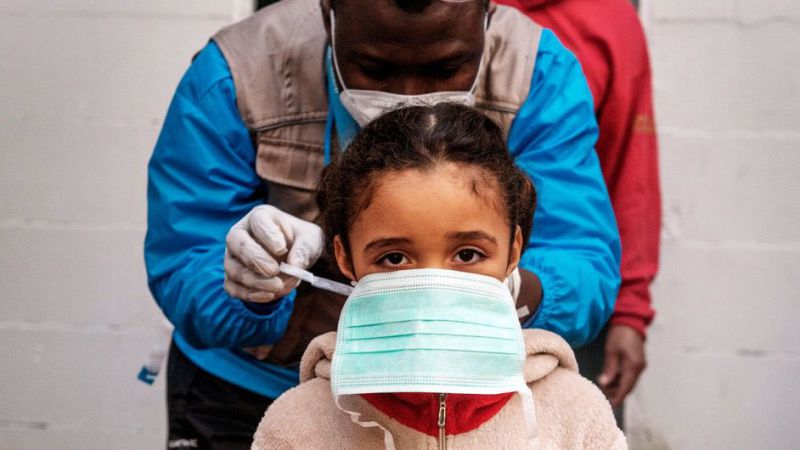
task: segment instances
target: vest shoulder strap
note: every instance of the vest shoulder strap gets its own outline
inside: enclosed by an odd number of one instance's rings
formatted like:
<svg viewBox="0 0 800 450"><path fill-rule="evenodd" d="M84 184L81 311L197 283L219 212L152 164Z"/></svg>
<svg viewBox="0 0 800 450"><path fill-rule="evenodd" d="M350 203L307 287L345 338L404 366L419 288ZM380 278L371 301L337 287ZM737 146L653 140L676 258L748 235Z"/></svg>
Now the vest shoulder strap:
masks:
<svg viewBox="0 0 800 450"><path fill-rule="evenodd" d="M542 29L541 27L515 8L498 5L491 17L485 40L485 47L482 72L476 91L476 107L500 123L507 134L517 112L529 95Z"/></svg>
<svg viewBox="0 0 800 450"><path fill-rule="evenodd" d="M323 66L326 37L318 0L284 0L263 9L242 21L224 28L213 37L226 59L232 74L237 95L237 104L245 125L252 130L261 131L288 125L324 121L328 111Z"/></svg>

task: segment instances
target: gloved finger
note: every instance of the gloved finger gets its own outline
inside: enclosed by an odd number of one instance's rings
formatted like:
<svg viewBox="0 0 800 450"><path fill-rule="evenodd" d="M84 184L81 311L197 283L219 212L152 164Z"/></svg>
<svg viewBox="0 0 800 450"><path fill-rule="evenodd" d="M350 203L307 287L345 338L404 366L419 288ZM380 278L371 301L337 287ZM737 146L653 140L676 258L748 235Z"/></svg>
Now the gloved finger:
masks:
<svg viewBox="0 0 800 450"><path fill-rule="evenodd" d="M278 277L282 280L283 284L283 289L275 293L274 298L281 298L286 296L294 289L300 284L300 280L281 273Z"/></svg>
<svg viewBox="0 0 800 450"><path fill-rule="evenodd" d="M246 229L238 227L234 227L229 232L226 239L226 260L231 257L236 259L247 267L256 272L268 277L274 277L279 273L277 261L255 240L249 234Z"/></svg>
<svg viewBox="0 0 800 450"><path fill-rule="evenodd" d="M616 382L619 375L620 356L618 352L612 349L607 349L606 352L604 361L603 370L596 381L604 391L612 386Z"/></svg>
<svg viewBox="0 0 800 450"><path fill-rule="evenodd" d="M243 300L249 300L250 291L246 288L226 276L223 285L225 291L231 296L238 299Z"/></svg>
<svg viewBox="0 0 800 450"><path fill-rule="evenodd" d="M224 288L227 293L233 297L247 301L259 303L269 303L277 298L275 294L263 291L255 291L248 289L240 284L226 277L224 284Z"/></svg>
<svg viewBox="0 0 800 450"><path fill-rule="evenodd" d="M264 291L251 291L247 299L248 301L258 303L268 303L283 296L280 293L276 294Z"/></svg>
<svg viewBox="0 0 800 450"><path fill-rule="evenodd" d="M291 265L305 269L309 267L315 263L321 255L323 247L323 236L320 228L312 224L308 224L302 231L295 230L295 238L292 244L292 247L287 257L287 263Z"/></svg>
<svg viewBox="0 0 800 450"><path fill-rule="evenodd" d="M250 231L255 239L271 254L277 256L282 256L288 252L286 231L282 226L279 214L284 214L272 206L264 206L256 208L252 211L249 217L249 225Z"/></svg>
<svg viewBox="0 0 800 450"><path fill-rule="evenodd" d="M266 277L255 272L245 266L240 262L234 258L226 258L224 262L225 273L227 277L251 291L264 291L274 294L281 291L285 288L284 282L282 278L277 276L270 277Z"/></svg>
<svg viewBox="0 0 800 450"><path fill-rule="evenodd" d="M298 287L301 282L301 280L297 278L281 273L279 276L282 280L284 284L285 289L287 292L292 290Z"/></svg>

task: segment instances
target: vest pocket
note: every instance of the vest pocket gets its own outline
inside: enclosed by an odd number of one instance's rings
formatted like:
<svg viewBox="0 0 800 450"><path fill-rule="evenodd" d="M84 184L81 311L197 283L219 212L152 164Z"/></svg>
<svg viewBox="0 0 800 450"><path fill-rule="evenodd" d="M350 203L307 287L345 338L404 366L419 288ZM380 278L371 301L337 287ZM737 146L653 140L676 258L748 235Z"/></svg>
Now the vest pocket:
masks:
<svg viewBox="0 0 800 450"><path fill-rule="evenodd" d="M322 144L314 144L267 136L262 133L258 138L258 145L256 165L256 170L259 176L266 182L268 195L267 202L285 212L312 222L316 217L317 210L314 201L314 195L319 177L324 165L324 150Z"/></svg>

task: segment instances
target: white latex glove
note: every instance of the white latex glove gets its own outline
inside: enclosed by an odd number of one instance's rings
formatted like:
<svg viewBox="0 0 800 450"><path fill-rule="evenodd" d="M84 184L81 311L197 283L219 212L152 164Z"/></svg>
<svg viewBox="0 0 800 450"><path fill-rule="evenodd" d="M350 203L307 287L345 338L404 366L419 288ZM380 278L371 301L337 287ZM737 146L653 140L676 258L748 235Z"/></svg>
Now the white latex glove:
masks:
<svg viewBox="0 0 800 450"><path fill-rule="evenodd" d="M299 284L299 280L279 273L279 261L284 261L292 265L306 269L316 262L323 250L323 233L319 226L288 214L270 205L261 205L254 208L242 219L231 228L226 239L226 250L224 263L225 275L224 289L232 296L248 301L266 303L286 295Z"/></svg>

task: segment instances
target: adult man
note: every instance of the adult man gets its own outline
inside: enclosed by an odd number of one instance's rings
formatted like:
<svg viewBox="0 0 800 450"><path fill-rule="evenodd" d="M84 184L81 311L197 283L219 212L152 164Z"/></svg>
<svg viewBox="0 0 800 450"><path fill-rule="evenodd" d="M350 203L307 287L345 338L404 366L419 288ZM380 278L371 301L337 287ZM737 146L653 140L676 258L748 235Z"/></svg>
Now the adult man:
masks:
<svg viewBox="0 0 800 450"><path fill-rule="evenodd" d="M649 286L656 274L658 263L660 224L660 201L657 146L653 115L651 73L645 36L630 0L499 0L499 2L520 8L537 23L552 29L581 62L594 98L600 136L596 147L619 227L623 249L621 269L622 281L615 309L607 329L594 342L576 351L582 375L592 379L596 378L614 406L619 406L635 385L645 365L644 339L647 327L654 317Z"/></svg>
<svg viewBox="0 0 800 450"><path fill-rule="evenodd" d="M194 61L178 87L149 167L149 223L146 252L150 289L176 328L168 381L171 441L211 446L221 431L227 440L248 441L265 405L297 382L296 359L312 336L334 329L344 298L319 292L277 273L278 260L309 268L321 254L321 238L310 199L318 174L331 154L342 150L360 125L384 109L400 103L455 101L473 104L503 126L516 161L529 174L538 188L537 223L517 280L512 280L525 325L552 329L577 345L591 340L611 313L618 284L619 247L616 227L593 147L597 134L589 91L576 60L554 37L517 12L478 1L346 0L337 1L286 0L218 33ZM325 274L328 270L324 256L311 271ZM213 416L226 416L222 428ZM185 381L189 377L202 378L203 383ZM249 353L239 350L245 347L260 347Z"/></svg>

